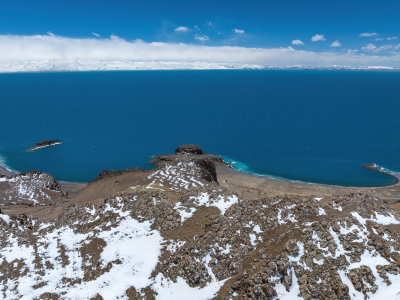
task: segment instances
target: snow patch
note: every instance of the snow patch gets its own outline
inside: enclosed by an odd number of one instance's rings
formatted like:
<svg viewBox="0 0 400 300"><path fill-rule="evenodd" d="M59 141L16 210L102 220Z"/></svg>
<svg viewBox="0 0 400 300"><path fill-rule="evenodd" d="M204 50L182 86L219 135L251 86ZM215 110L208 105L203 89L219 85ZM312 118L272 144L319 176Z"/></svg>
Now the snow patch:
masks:
<svg viewBox="0 0 400 300"><path fill-rule="evenodd" d="M179 202L175 204L174 209L177 210L181 217L181 221L182 223L187 219L191 218L196 210L196 208L192 207L188 208L182 207L180 202Z"/></svg>
<svg viewBox="0 0 400 300"><path fill-rule="evenodd" d="M352 216L356 218L360 224L365 225L367 221L371 221L381 225L400 224L400 221L396 219L393 215L389 213L386 215L381 214L377 212L375 212L375 217L373 218L365 218L361 216L356 212L351 212Z"/></svg>
<svg viewBox="0 0 400 300"><path fill-rule="evenodd" d="M177 250L178 249L184 246L186 242L187 241L177 241L175 242L171 241L171 242L167 247L166 249L170 252L173 253L175 253Z"/></svg>
<svg viewBox="0 0 400 300"><path fill-rule="evenodd" d="M263 232L260 227L261 226L258 225L254 226L253 231L258 234L262 233Z"/></svg>
<svg viewBox="0 0 400 300"><path fill-rule="evenodd" d="M4 260L11 262L17 259L22 260L27 267L27 272L18 279L9 279L0 283L1 290L5 285L9 287L5 292L5 297L11 299L19 298L24 299L38 298L42 294L48 292L63 294L64 299L79 299L84 295L88 298L92 297L99 293L104 299L116 299L124 296L126 289L133 285L138 290L151 284L150 274L157 264L161 248L162 237L158 231L151 230L149 221L139 222L121 211L117 211L123 219L112 228L108 230L103 229L99 232L92 232L85 234L76 233L71 227L63 227L49 232L37 240L37 254L43 266L41 275L35 272L35 249L31 246L19 245L18 241L12 234L8 238L7 246L0 250L0 264ZM106 245L101 253L102 268L111 264L110 270L91 281L74 282L74 280L83 277L83 259L80 250L83 245L89 243L93 237L105 240ZM62 251L63 246L68 260L64 266L61 257ZM46 283L38 288L34 288L35 284ZM63 278L71 279L71 282L64 282Z"/></svg>
<svg viewBox="0 0 400 300"><path fill-rule="evenodd" d="M154 281L152 288L157 292L157 300L171 300L204 299L212 299L217 293L224 284L226 280L218 281L213 280L204 287L203 288L195 287L190 287L183 278L177 277L176 283L166 278L162 274L158 274Z"/></svg>
<svg viewBox="0 0 400 300"><path fill-rule="evenodd" d="M225 214L226 210L228 210L232 205L237 204L239 200L237 196L235 195L231 195L225 198L224 196L220 195L215 199L216 198L211 198L209 194L205 192L204 192L199 196L195 197L193 196L189 198L194 201L194 202L197 206L216 207L220 210L222 214Z"/></svg>
<svg viewBox="0 0 400 300"><path fill-rule="evenodd" d="M10 217L9 216L4 214L0 214L0 217L5 223L9 224L10 222Z"/></svg>

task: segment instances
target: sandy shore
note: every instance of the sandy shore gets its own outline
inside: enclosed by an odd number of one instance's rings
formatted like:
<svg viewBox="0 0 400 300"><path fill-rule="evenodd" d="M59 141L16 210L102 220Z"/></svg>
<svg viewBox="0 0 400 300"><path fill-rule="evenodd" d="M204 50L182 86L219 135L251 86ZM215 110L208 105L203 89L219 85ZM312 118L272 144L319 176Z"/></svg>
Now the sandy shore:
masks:
<svg viewBox="0 0 400 300"><path fill-rule="evenodd" d="M325 197L329 197L333 195L341 195L353 193L365 193L386 200L391 203L400 201L400 183L398 182L394 185L378 187L349 187L329 185L317 184L301 182L279 179L266 176L259 176L237 171L221 163L217 163L216 166L219 184L225 187L236 191L246 198L254 198L261 197L265 195L274 196L295 195Z"/></svg>
<svg viewBox="0 0 400 300"><path fill-rule="evenodd" d="M311 196L328 198L359 193L367 194L388 201L395 208L400 209L400 182L390 186L374 187L348 187L318 184L306 183L274 178L266 176L259 176L237 171L225 164L216 162L216 171L219 184L230 191L235 192L243 199L250 200L259 199L264 197L283 196L294 195L307 197ZM128 173L115 177L105 178L98 182L94 182L89 184L66 183L62 183L63 188L71 195L76 195L73 200L79 202L86 202L90 199L101 199L122 192L130 191L132 186L140 186L143 180L147 179L149 171Z"/></svg>

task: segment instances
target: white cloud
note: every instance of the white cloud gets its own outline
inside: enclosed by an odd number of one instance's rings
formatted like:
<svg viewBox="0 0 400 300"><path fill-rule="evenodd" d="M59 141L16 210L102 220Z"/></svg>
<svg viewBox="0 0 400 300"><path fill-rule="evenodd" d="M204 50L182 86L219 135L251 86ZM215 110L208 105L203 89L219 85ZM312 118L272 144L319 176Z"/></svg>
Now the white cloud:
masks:
<svg viewBox="0 0 400 300"><path fill-rule="evenodd" d="M195 34L194 38L196 39L194 40L200 40L198 41L204 42L209 40L209 37L207 35L201 34Z"/></svg>
<svg viewBox="0 0 400 300"><path fill-rule="evenodd" d="M111 34L110 37L111 40L123 40L121 38L114 34Z"/></svg>
<svg viewBox="0 0 400 300"><path fill-rule="evenodd" d="M100 38L100 35L98 33L94 32L92 32L92 35L98 38Z"/></svg>
<svg viewBox="0 0 400 300"><path fill-rule="evenodd" d="M0 72L47 71L76 70L125 70L148 69L190 69L247 68L300 66L308 67L325 66L343 66L347 67L374 66L393 67L400 68L400 53L383 55L347 53L321 52L298 50L291 48L256 48L225 46L212 46L178 43L145 42L140 40L128 41L114 35L109 38L72 38L50 35L33 35L29 36L9 35L0 35Z"/></svg>
<svg viewBox="0 0 400 300"><path fill-rule="evenodd" d="M300 40L296 39L298 40L293 40L291 43L291 44L296 46L300 46L304 45L304 42Z"/></svg>
<svg viewBox="0 0 400 300"><path fill-rule="evenodd" d="M360 50L356 49L348 49L347 52L347 54L352 55L354 55Z"/></svg>
<svg viewBox="0 0 400 300"><path fill-rule="evenodd" d="M358 36L363 37L370 37L377 36L377 33L374 32L370 33L364 32L366 33L362 33Z"/></svg>
<svg viewBox="0 0 400 300"><path fill-rule="evenodd" d="M392 37L388 37L387 40L389 41L393 40L397 40L399 38L396 36Z"/></svg>
<svg viewBox="0 0 400 300"><path fill-rule="evenodd" d="M396 50L399 50L400 48L400 44L398 44L394 46L395 51Z"/></svg>
<svg viewBox="0 0 400 300"><path fill-rule="evenodd" d="M245 30L235 28L234 31L236 34L244 34L245 32Z"/></svg>
<svg viewBox="0 0 400 300"><path fill-rule="evenodd" d="M385 39L381 38L375 38L375 41L383 41Z"/></svg>
<svg viewBox="0 0 400 300"><path fill-rule="evenodd" d="M336 40L332 43L331 43L330 47L341 47L342 45L339 40Z"/></svg>
<svg viewBox="0 0 400 300"><path fill-rule="evenodd" d="M393 48L393 45L386 44L388 45L383 45L380 47L378 48L381 50L388 50Z"/></svg>
<svg viewBox="0 0 400 300"><path fill-rule="evenodd" d="M326 40L323 34L318 34L314 35L311 39L311 41L316 42L320 41L324 41Z"/></svg>
<svg viewBox="0 0 400 300"><path fill-rule="evenodd" d="M366 46L362 47L362 50L367 51L375 52L376 53L393 49L397 50L395 46L388 44L383 45L379 47L371 43Z"/></svg>
<svg viewBox="0 0 400 300"><path fill-rule="evenodd" d="M179 26L173 31L178 32L187 32L191 31L191 29L187 27L183 26Z"/></svg>
<svg viewBox="0 0 400 300"><path fill-rule="evenodd" d="M377 48L376 45L375 45L371 43L370 42L367 46L363 46L362 49L362 50L367 51L376 51Z"/></svg>

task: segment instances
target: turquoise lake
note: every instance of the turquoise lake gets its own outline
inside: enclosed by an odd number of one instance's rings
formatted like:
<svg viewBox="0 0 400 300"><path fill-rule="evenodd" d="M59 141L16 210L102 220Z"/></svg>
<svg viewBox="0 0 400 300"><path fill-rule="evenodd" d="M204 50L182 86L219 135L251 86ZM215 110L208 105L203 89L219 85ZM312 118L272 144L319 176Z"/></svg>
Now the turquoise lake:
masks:
<svg viewBox="0 0 400 300"><path fill-rule="evenodd" d="M148 163L151 155L170 153L180 144L192 143L199 144L206 152L219 154L230 160L237 161L238 168L247 172L309 182L351 186L376 186L394 183L391 176L364 169L361 164L372 163L400 172L400 72L322 71L305 71L210 70L206 71L179 71L79 72L0 74L0 155L7 166L18 171L39 170L51 173L59 180L84 182L93 180L103 169L152 168ZM23 151L43 139L60 139L64 144L31 152Z"/></svg>

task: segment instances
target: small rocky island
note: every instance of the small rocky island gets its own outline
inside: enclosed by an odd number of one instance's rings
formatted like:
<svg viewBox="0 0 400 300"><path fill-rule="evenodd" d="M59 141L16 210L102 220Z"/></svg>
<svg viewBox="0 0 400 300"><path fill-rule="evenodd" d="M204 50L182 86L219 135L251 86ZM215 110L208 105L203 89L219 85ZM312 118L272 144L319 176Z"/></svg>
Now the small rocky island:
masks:
<svg viewBox="0 0 400 300"><path fill-rule="evenodd" d="M57 145L61 144L63 143L59 140L58 139L54 140L44 140L37 143L33 146L31 147L26 151L33 151L42 148Z"/></svg>

